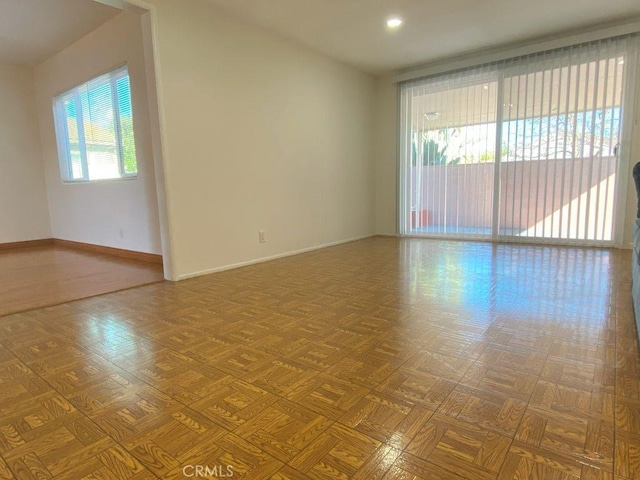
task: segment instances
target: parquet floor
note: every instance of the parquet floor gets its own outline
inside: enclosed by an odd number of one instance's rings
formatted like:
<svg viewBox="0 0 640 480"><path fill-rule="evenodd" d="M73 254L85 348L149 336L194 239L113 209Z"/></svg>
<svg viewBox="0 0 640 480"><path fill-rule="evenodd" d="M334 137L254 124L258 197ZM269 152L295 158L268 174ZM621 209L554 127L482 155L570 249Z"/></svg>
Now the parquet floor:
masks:
<svg viewBox="0 0 640 480"><path fill-rule="evenodd" d="M121 479L182 478L448 480L458 479L640 480L640 364L630 296L630 254L618 251L376 238L173 284L165 282L0 318L0 478Z"/></svg>
<svg viewBox="0 0 640 480"><path fill-rule="evenodd" d="M48 246L0 250L0 316L62 303L165 280L162 266L134 260L128 260L106 255L52 245Z"/></svg>

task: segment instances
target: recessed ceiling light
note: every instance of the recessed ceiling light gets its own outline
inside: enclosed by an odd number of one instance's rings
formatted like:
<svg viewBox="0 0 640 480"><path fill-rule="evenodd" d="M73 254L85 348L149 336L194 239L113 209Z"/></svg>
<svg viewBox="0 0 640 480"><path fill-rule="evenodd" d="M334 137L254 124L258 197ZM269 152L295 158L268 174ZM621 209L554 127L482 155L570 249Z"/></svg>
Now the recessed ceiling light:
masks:
<svg viewBox="0 0 640 480"><path fill-rule="evenodd" d="M399 27L403 24L403 20L401 18L397 17L392 17L387 20L387 26L394 29Z"/></svg>

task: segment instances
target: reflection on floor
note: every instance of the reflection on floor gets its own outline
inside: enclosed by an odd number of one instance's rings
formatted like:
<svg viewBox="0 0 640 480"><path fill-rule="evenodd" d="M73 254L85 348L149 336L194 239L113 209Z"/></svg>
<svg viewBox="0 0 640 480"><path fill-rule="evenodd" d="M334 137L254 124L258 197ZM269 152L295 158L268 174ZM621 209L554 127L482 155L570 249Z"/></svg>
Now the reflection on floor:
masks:
<svg viewBox="0 0 640 480"><path fill-rule="evenodd" d="M481 227L473 226L439 225L427 225L413 229L409 234L416 235L425 234L429 235L454 236L485 237L491 239L493 230L492 226ZM499 235L509 237L529 237L536 238L535 234L523 229L501 227L499 230Z"/></svg>
<svg viewBox="0 0 640 480"><path fill-rule="evenodd" d="M162 266L131 260L125 260L110 256L54 246L0 250L0 316L47 306L55 305L83 298L156 282L163 281Z"/></svg>
<svg viewBox="0 0 640 480"><path fill-rule="evenodd" d="M631 307L629 253L618 251L376 238L173 284L165 282L0 319L0 477L79 478L186 478L197 465L231 469L234 479L496 479L637 479L640 471L640 364Z"/></svg>

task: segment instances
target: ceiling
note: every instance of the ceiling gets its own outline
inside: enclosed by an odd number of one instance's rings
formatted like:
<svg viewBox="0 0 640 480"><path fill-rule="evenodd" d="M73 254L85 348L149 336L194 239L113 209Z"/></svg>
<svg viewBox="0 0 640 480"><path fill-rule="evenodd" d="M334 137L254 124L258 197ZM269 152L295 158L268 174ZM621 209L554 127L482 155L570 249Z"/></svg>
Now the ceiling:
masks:
<svg viewBox="0 0 640 480"><path fill-rule="evenodd" d="M318 51L372 73L380 73L397 70L461 54L554 34L591 25L640 16L640 0L353 0L207 0L219 7L251 23L258 25ZM120 10L92 0L0 0L0 62L35 66L68 46L118 14ZM405 24L391 32L384 23L390 15L403 17Z"/></svg>
<svg viewBox="0 0 640 480"><path fill-rule="evenodd" d="M67 47L118 14L121 10L90 0L0 0L0 62L11 63L33 67Z"/></svg>
<svg viewBox="0 0 640 480"><path fill-rule="evenodd" d="M519 67L514 67L515 74L505 69L504 88L503 121L511 121L521 119L541 119L545 117L619 107L623 98L623 80L624 64L620 63L619 57L615 56L572 67L555 65L546 67L543 71L517 72ZM429 89L416 88L411 98L411 127L417 132L486 124L496 122L498 117L498 83L494 75L488 73L480 78L462 76L458 82L449 78L444 78L431 85Z"/></svg>
<svg viewBox="0 0 640 480"><path fill-rule="evenodd" d="M635 0L213 0L208 1L237 16L325 54L373 73L396 70L460 54L559 33L568 30L640 15L640 1ZM405 24L396 31L388 31L385 22L391 14L404 18Z"/></svg>

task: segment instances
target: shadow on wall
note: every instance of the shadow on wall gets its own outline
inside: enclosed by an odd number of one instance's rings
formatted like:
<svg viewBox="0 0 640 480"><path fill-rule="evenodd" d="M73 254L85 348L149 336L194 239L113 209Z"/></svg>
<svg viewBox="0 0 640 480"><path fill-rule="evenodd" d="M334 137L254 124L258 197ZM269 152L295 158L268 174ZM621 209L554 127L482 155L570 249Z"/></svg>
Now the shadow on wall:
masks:
<svg viewBox="0 0 640 480"><path fill-rule="evenodd" d="M578 220L577 210L586 211L587 203L593 219L591 223L593 239L607 240L613 220L613 199L617 158L613 157L502 162L500 176L501 186L500 229L525 235L532 230L543 229L552 237L573 238L587 227ZM415 167L412 176L412 205L416 206L411 219L413 229L424 231L433 226L443 227L470 228L479 231L491 231L495 163L480 163L476 164L442 165ZM572 222L566 222L570 215Z"/></svg>

